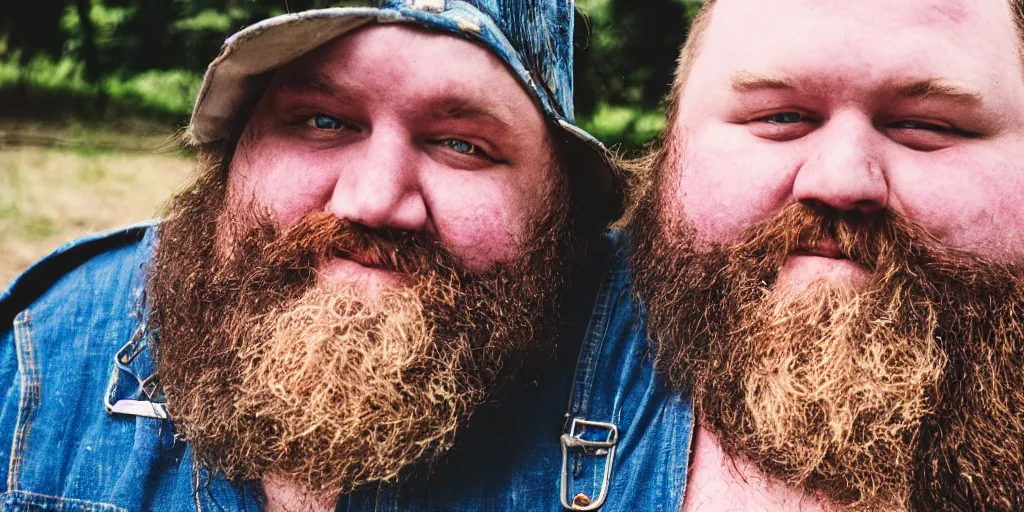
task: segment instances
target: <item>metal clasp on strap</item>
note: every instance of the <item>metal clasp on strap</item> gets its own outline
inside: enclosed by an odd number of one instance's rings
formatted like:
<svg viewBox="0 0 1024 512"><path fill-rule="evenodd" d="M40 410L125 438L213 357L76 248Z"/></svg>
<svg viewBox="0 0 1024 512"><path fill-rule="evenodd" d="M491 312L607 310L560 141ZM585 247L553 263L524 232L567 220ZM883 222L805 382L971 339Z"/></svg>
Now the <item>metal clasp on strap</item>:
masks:
<svg viewBox="0 0 1024 512"><path fill-rule="evenodd" d="M112 405L108 405L108 411L113 414L119 414L152 418L157 419L167 419L168 415L164 404L156 403L148 401L142 401L122 399Z"/></svg>
<svg viewBox="0 0 1024 512"><path fill-rule="evenodd" d="M576 511L591 511L600 508L607 498L610 484L616 446L618 439L618 431L617 426L611 423L591 421L573 418L569 433L562 435L560 439L562 455L562 466L560 499L564 508ZM599 495L593 499L582 494L577 495L571 499L567 496L569 475L569 449L578 449L583 451L586 456L605 456L604 475ZM604 441L589 440L581 438L587 429L602 429L608 432Z"/></svg>

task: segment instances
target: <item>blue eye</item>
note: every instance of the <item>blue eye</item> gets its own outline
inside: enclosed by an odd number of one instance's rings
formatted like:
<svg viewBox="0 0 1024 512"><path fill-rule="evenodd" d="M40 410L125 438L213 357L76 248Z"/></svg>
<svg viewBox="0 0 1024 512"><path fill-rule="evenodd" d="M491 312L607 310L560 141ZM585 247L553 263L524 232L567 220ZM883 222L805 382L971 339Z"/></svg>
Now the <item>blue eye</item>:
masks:
<svg viewBox="0 0 1024 512"><path fill-rule="evenodd" d="M797 112L783 112L762 118L762 121L774 124L794 124L808 120L804 115Z"/></svg>
<svg viewBox="0 0 1024 512"><path fill-rule="evenodd" d="M475 155L479 153L479 149L476 145L457 139L448 139L441 142L444 146L458 153L468 155Z"/></svg>
<svg viewBox="0 0 1024 512"><path fill-rule="evenodd" d="M338 120L330 116L321 114L317 114L311 119L312 123L317 129L326 130L337 130L343 128L343 124Z"/></svg>
<svg viewBox="0 0 1024 512"><path fill-rule="evenodd" d="M893 124L893 128L915 130L925 130L939 132L948 132L953 130L950 128L926 122L913 120L903 120Z"/></svg>

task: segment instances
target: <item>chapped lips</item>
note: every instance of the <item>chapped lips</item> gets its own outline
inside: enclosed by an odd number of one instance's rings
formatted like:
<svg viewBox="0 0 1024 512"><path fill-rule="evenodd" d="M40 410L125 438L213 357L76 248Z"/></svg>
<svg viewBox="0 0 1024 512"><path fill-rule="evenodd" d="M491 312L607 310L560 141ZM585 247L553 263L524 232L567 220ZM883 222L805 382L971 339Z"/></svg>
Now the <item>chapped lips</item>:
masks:
<svg viewBox="0 0 1024 512"><path fill-rule="evenodd" d="M371 234L361 234L357 239L335 244L329 254L333 257L348 260L367 268L405 274L415 272L427 268L432 260L432 254L437 250L427 242L413 237L397 238L378 236Z"/></svg>
<svg viewBox="0 0 1024 512"><path fill-rule="evenodd" d="M356 251L336 250L332 255L337 258L346 259L356 263L364 267L395 272L402 272L398 259L392 252L389 258L389 252L381 250L370 250Z"/></svg>
<svg viewBox="0 0 1024 512"><path fill-rule="evenodd" d="M802 255L823 257L833 259L849 259L849 257L834 240L826 238L810 242L804 242L792 253L798 255Z"/></svg>

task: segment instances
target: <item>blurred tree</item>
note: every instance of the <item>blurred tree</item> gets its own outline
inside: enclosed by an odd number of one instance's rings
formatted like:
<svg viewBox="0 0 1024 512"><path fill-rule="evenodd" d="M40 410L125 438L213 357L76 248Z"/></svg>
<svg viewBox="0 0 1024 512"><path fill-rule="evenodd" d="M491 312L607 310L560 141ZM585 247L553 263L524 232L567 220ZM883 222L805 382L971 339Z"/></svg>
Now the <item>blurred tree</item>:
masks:
<svg viewBox="0 0 1024 512"><path fill-rule="evenodd" d="M63 48L65 36L61 29L61 19L66 6L65 2L57 0L45 1L22 1L12 0L4 5L5 16L0 17L0 39L5 37L8 48L19 52L22 64L38 54L45 54L55 58L59 57Z"/></svg>
<svg viewBox="0 0 1024 512"><path fill-rule="evenodd" d="M583 16L582 23L577 23L576 38L577 42L576 81L580 85L576 99L578 111L592 113L600 101L648 108L657 107L671 82L674 68L671 64L687 34L692 9L687 6L700 3L681 0L579 0L578 4Z"/></svg>
<svg viewBox="0 0 1024 512"><path fill-rule="evenodd" d="M581 14L576 25L577 56L575 66L577 116L592 120L588 127L607 142L633 148L640 146L660 130L660 114L652 119L652 112L658 112L672 82L677 54L687 35L690 21L700 5L700 0L576 0Z"/></svg>
<svg viewBox="0 0 1024 512"><path fill-rule="evenodd" d="M95 82L99 79L101 71L97 51L95 30L91 18L91 0L75 0L75 8L78 16L81 33L81 46L80 55L84 64L85 72L87 80L91 82Z"/></svg>
<svg viewBox="0 0 1024 512"><path fill-rule="evenodd" d="M127 6L130 13L116 31L116 36L132 43L130 52L122 56L123 68L132 71L143 71L147 69L169 69L177 67L183 59L183 48L172 36L171 28L175 20L182 16L178 8L182 3L171 0L133 0Z"/></svg>

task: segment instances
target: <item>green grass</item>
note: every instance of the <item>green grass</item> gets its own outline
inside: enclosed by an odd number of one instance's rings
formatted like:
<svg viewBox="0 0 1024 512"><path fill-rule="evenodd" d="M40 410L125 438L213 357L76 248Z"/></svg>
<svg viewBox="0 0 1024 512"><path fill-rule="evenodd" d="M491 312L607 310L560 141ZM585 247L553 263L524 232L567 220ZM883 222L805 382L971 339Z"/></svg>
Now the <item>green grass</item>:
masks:
<svg viewBox="0 0 1024 512"><path fill-rule="evenodd" d="M54 220L47 217L35 216L26 216L20 223L20 229L18 233L23 236L29 241L36 241L50 237L58 233L58 229Z"/></svg>
<svg viewBox="0 0 1024 512"><path fill-rule="evenodd" d="M177 154L160 154L114 151L81 151L72 149L37 147L0 147L0 248L0 288L35 261L63 243L93 232L108 230L156 216L162 203L184 183L193 164L191 158Z"/></svg>

